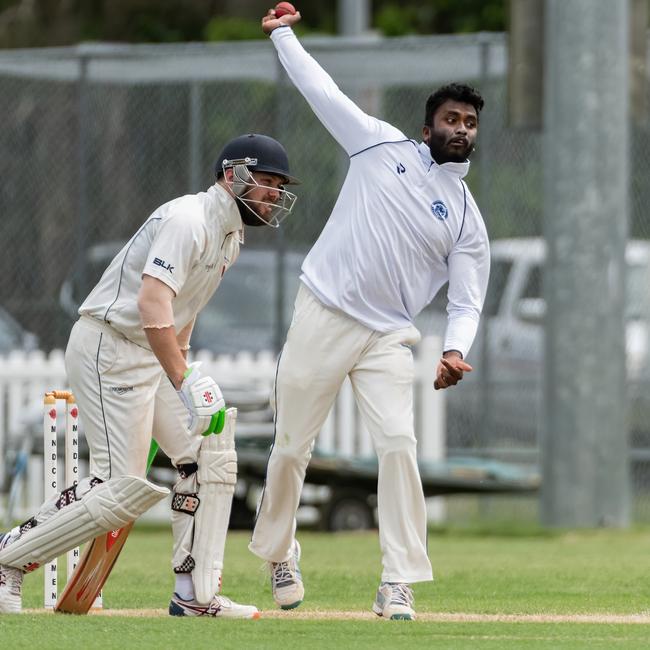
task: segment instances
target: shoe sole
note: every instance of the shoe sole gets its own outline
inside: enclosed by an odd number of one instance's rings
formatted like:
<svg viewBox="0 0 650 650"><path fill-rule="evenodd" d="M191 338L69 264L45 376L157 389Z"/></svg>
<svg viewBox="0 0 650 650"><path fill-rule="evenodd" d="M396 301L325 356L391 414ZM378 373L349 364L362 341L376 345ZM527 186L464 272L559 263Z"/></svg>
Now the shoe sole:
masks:
<svg viewBox="0 0 650 650"><path fill-rule="evenodd" d="M415 620L415 616L407 613L397 613L392 615L391 615L390 619L386 620ZM373 603L372 609L373 613L380 617L384 618L382 609L377 605Z"/></svg>
<svg viewBox="0 0 650 650"><path fill-rule="evenodd" d="M283 610L291 610L296 608L302 603L302 599L298 601L290 604L285 604L279 606Z"/></svg>
<svg viewBox="0 0 650 650"><path fill-rule="evenodd" d="M179 605L176 603L172 601L169 606L169 610L168 611L170 616L186 616L185 610Z"/></svg>

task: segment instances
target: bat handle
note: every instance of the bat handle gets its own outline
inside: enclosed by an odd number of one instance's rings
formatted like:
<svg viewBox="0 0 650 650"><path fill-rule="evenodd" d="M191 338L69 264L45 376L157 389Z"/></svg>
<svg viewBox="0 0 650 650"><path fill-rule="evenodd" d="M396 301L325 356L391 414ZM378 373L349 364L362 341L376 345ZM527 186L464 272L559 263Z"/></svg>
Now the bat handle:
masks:
<svg viewBox="0 0 650 650"><path fill-rule="evenodd" d="M159 448L159 446L156 440L152 438L151 441L150 448L148 453L147 466L147 473L148 473L152 465Z"/></svg>

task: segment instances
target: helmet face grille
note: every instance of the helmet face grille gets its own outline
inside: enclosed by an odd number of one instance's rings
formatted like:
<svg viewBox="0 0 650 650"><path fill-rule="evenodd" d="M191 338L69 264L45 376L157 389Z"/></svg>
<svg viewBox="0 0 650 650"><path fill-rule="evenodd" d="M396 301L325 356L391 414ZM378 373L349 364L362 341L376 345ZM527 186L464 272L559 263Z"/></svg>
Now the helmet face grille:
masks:
<svg viewBox="0 0 650 650"><path fill-rule="evenodd" d="M226 182L242 206L252 215L252 219L242 217L247 225L256 226L264 225L275 228L279 227L280 223L291 213L297 199L296 195L288 191L282 187L278 188L262 185L254 178L253 171L273 172L258 168L255 164L257 160L250 158L224 159L222 163L222 173L227 180L226 169L233 169L232 180ZM277 192L279 196L276 202L253 199L249 195L253 189L264 188ZM261 205L271 209L270 213L263 217L257 212Z"/></svg>

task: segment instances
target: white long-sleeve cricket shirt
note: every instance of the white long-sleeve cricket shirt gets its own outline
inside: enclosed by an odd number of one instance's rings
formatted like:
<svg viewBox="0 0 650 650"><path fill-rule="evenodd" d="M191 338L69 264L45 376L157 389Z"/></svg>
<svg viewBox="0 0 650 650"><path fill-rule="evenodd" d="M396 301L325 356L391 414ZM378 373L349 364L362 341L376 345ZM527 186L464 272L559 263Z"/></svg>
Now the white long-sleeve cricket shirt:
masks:
<svg viewBox="0 0 650 650"><path fill-rule="evenodd" d="M319 119L350 157L350 166L338 198L324 229L304 261L301 279L323 304L343 312L373 330L385 332L407 327L448 280L448 324L444 342L444 350L456 349L466 356L475 337L486 292L489 273L489 244L483 220L472 196L463 180L469 169L469 162L437 164L431 157L428 145L410 140L396 127L366 114L341 92L332 79L304 49L289 26L273 30L271 37L285 70Z"/></svg>

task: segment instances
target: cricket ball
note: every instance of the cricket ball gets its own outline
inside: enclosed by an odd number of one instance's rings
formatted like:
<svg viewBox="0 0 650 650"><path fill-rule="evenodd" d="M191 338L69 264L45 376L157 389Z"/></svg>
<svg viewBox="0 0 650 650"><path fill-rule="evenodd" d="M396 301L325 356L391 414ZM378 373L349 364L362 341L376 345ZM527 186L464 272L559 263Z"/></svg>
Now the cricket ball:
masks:
<svg viewBox="0 0 650 650"><path fill-rule="evenodd" d="M297 12L295 8L290 2L280 2L274 7L276 19L281 17L281 16L289 14L289 15L293 15Z"/></svg>

